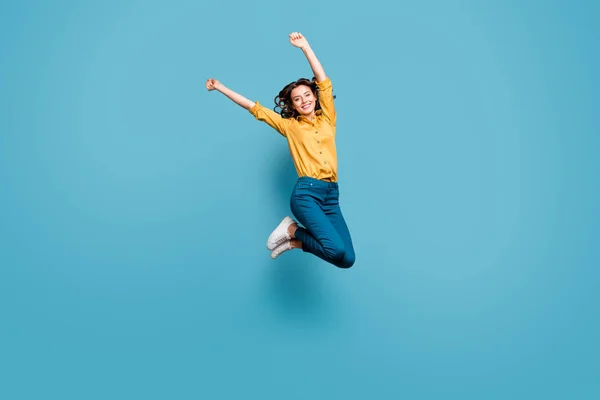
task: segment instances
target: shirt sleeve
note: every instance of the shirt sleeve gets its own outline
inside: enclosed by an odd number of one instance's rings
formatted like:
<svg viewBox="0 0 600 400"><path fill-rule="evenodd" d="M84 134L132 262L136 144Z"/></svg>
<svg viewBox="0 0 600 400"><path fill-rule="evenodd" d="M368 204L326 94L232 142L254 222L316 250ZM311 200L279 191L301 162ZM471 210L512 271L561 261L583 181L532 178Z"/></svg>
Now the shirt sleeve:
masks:
<svg viewBox="0 0 600 400"><path fill-rule="evenodd" d="M332 82L328 76L323 82L317 82L317 86L319 90L319 101L322 111L323 115L328 119L331 124L335 126L336 122L336 115L332 90Z"/></svg>
<svg viewBox="0 0 600 400"><path fill-rule="evenodd" d="M254 106L248 110L257 120L262 121L266 123L273 128L283 136L284 136L285 138L288 124L288 121L279 114L274 111L262 106L257 100Z"/></svg>

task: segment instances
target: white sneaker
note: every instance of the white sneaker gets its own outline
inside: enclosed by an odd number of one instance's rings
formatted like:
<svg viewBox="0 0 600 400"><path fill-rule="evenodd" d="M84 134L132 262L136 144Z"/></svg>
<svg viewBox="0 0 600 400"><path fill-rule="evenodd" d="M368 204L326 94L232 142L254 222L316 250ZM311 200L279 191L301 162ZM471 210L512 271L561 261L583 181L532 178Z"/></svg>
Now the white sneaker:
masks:
<svg viewBox="0 0 600 400"><path fill-rule="evenodd" d="M276 247L286 241L291 239L288 230L289 226L295 223L293 219L288 216L287 215L270 235L267 241L267 247L270 251L276 248Z"/></svg>
<svg viewBox="0 0 600 400"><path fill-rule="evenodd" d="M291 242L290 240L286 240L275 248L271 253L271 259L275 259L280 256L284 252L292 249Z"/></svg>

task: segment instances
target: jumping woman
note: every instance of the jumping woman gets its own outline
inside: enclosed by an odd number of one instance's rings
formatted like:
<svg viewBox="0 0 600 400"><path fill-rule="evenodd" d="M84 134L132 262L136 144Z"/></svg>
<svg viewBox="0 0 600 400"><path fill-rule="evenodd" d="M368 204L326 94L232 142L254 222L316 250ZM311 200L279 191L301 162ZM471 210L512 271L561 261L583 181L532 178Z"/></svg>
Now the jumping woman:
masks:
<svg viewBox="0 0 600 400"><path fill-rule="evenodd" d="M300 225L292 217L286 216L270 235L267 241L267 247L271 252L271 258L275 259L285 251L297 248L314 255L340 268L349 268L355 263L355 255L351 236L339 206L338 167L335 141L336 133L336 114L331 82L305 37L300 33L294 32L289 35L290 43L303 51L315 77L311 80L302 78L285 86L275 98L275 106L272 110L261 105L258 101L254 102L231 90L215 79L207 79L206 88L210 91L217 90L242 107L248 110L257 120L265 122L287 139L290 153L298 175L298 179L290 200L290 208Z"/></svg>

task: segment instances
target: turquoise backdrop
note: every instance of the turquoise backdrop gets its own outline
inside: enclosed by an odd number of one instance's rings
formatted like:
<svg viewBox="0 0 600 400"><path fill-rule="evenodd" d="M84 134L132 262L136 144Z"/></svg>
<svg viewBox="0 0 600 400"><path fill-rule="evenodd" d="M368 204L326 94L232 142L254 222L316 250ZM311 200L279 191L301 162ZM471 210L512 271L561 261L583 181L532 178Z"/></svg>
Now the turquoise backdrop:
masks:
<svg viewBox="0 0 600 400"><path fill-rule="evenodd" d="M0 398L8 400L179 399L600 399L600 294L600 226L599 3L591 1L383 1L353 2L167 1L3 1L0 6ZM352 270L339 270L297 250L272 261L264 244L269 233L289 211L289 196L296 178L284 138L218 93L204 90L204 81L211 76L251 99L268 105L285 83L312 75L302 52L289 44L287 34L299 30L308 38L335 86L341 203L355 243L357 260Z"/></svg>

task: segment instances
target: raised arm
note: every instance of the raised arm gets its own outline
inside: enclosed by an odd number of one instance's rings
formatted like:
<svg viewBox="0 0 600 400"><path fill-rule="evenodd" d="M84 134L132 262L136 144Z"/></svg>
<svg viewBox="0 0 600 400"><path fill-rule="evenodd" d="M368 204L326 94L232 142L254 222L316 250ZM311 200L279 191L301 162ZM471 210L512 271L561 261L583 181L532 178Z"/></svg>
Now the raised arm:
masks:
<svg viewBox="0 0 600 400"><path fill-rule="evenodd" d="M313 51L309 44L307 40L300 32L294 32L289 35L290 42L292 45L301 49L305 55L309 63L317 82L323 82L327 77L323 68L320 62Z"/></svg>
<svg viewBox="0 0 600 400"><path fill-rule="evenodd" d="M286 136L287 129L289 121L281 117L281 115L261 105L258 101L256 102L250 100L228 88L217 80L212 78L207 80L206 85L207 90L211 91L216 90L222 93L237 104L247 110L258 120L266 123L273 128L278 131L281 135Z"/></svg>
<svg viewBox="0 0 600 400"><path fill-rule="evenodd" d="M334 104L334 97L333 97L331 80L327 77L321 64L312 50L306 38L300 33L294 32L289 35L291 44L302 49L310 65L317 82L317 85L319 89L319 102L323 113L332 125L336 126L336 112Z"/></svg>
<svg viewBox="0 0 600 400"><path fill-rule="evenodd" d="M246 109L246 110L250 110L256 103L250 100L228 88L216 79L211 79L206 80L206 89L210 91L216 90L220 92L226 96L240 106Z"/></svg>

